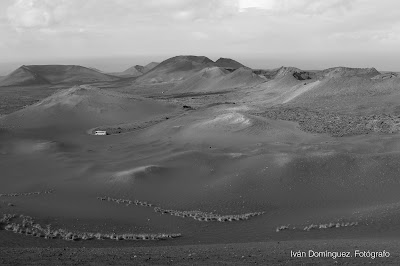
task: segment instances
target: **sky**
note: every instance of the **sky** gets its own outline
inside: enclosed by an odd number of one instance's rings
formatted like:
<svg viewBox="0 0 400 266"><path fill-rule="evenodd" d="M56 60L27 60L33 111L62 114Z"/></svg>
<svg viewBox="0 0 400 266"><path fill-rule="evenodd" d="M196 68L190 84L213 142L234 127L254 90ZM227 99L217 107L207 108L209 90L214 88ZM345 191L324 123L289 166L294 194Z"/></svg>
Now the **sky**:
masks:
<svg viewBox="0 0 400 266"><path fill-rule="evenodd" d="M305 69L321 69L336 66L363 67L375 67L380 70L400 71L400 1L394 0L193 0L0 0L0 76L23 64L81 64L98 68L109 72L122 70L136 64L145 64L151 61L161 61L176 55L204 55L213 60L223 57L233 58L250 67L257 68L273 68L283 66L293 66Z"/></svg>

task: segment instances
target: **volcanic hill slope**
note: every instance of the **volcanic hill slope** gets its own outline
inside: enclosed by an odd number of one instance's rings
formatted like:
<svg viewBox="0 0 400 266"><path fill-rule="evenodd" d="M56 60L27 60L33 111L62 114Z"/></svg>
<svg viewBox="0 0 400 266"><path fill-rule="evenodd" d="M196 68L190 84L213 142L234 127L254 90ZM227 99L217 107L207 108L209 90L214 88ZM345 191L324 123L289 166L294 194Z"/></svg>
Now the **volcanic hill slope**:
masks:
<svg viewBox="0 0 400 266"><path fill-rule="evenodd" d="M247 67L240 63L232 59L228 58L219 58L215 63L216 66L225 68L234 70L235 69L242 68L240 67L246 68L248 68Z"/></svg>
<svg viewBox="0 0 400 266"><path fill-rule="evenodd" d="M245 86L252 86L264 82L264 79L253 73L250 69L245 67L241 64L231 59L221 58L215 62L204 56L178 56L166 60L162 62L152 70L136 79L131 87L133 89L138 87L142 87L149 93L154 93L167 92L171 94L178 93L208 92L225 90Z"/></svg>
<svg viewBox="0 0 400 266"><path fill-rule="evenodd" d="M122 72L114 73L113 74L118 76L125 77L137 77L142 75L148 72L159 64L160 63L154 62L152 62L144 66L138 65L133 66L129 68Z"/></svg>
<svg viewBox="0 0 400 266"><path fill-rule="evenodd" d="M90 127L108 124L114 124L126 122L147 120L160 115L171 112L175 108L173 105L161 103L147 99L143 99L100 89L87 85L75 86L69 89L62 90L50 96L35 104L1 118L0 123L5 126L11 126L15 128L35 128L58 127L67 130L76 128L85 129L89 129Z"/></svg>
<svg viewBox="0 0 400 266"><path fill-rule="evenodd" d="M44 85L65 83L70 84L79 83L110 82L118 79L117 77L102 73L92 69L80 66L74 65L24 65L14 71L5 77L0 82L0 86L11 86L34 85Z"/></svg>
<svg viewBox="0 0 400 266"><path fill-rule="evenodd" d="M45 84L49 84L49 81L39 75L26 66L21 66L21 67L17 69L8 75L2 78L0 85L2 86L23 85L30 85Z"/></svg>
<svg viewBox="0 0 400 266"><path fill-rule="evenodd" d="M267 82L254 87L252 92L249 96L249 98L256 96L255 101L261 103L267 104L270 106L280 104L287 104L291 106L299 106L303 107L312 105L315 108L321 108L328 109L332 111L338 110L350 112L359 111L368 113L368 110L375 110L377 107L377 102L382 101L390 104L380 106L381 111L388 108L395 108L396 100L398 96L399 79L393 75L389 78L381 78L380 74L375 68L365 68L367 69L337 67L319 71L304 71L299 69L283 67L275 70L257 70L256 73L269 79Z"/></svg>
<svg viewBox="0 0 400 266"><path fill-rule="evenodd" d="M135 83L153 83L168 82L177 81L181 80L198 71L206 67L214 66L214 62L208 58L204 56L177 56L168 59L164 61L159 64L154 68L147 73L137 79Z"/></svg>
<svg viewBox="0 0 400 266"><path fill-rule="evenodd" d="M362 77L371 78L375 76L381 74L374 68L358 68L338 67L334 67L317 72L317 76L320 78L326 77L330 78L339 77L343 78L344 77Z"/></svg>

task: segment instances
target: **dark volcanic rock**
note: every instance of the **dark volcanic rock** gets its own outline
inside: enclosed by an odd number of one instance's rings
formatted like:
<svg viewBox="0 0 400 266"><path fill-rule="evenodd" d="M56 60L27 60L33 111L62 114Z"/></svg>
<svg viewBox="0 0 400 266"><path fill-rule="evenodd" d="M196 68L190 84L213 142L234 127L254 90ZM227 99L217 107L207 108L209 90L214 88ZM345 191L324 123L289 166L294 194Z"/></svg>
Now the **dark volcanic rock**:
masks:
<svg viewBox="0 0 400 266"><path fill-rule="evenodd" d="M400 117L384 114L362 116L364 115L346 115L328 112L316 111L298 107L293 108L275 107L260 113L255 114L272 119L278 119L298 122L301 130L313 133L326 133L336 137L366 134L377 132L387 134L396 133L400 131Z"/></svg>

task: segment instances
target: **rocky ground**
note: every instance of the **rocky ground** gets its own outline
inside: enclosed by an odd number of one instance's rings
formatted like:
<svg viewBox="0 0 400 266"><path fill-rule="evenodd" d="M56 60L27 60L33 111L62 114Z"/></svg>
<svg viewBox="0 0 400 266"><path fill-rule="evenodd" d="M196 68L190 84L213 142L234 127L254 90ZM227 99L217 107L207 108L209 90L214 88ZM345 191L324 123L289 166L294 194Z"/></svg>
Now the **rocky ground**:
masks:
<svg viewBox="0 0 400 266"><path fill-rule="evenodd" d="M298 122L301 129L307 132L316 133L326 133L336 137L367 134L376 132L385 134L398 133L400 130L400 117L389 114L381 114L362 116L364 115L357 115L341 114L330 112L313 110L305 108L295 107L291 108L279 107L272 107L261 112L253 113L255 115L266 117L272 119L278 119Z"/></svg>

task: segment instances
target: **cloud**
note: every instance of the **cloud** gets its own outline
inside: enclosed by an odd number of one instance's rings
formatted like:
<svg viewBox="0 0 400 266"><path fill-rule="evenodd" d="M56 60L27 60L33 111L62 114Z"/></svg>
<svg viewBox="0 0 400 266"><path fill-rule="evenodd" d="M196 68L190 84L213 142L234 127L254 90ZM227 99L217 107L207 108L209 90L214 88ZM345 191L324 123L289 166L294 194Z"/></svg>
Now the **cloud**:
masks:
<svg viewBox="0 0 400 266"><path fill-rule="evenodd" d="M285 60L291 64L294 58L317 58L344 59L333 57L333 53L359 54L363 51L380 51L390 54L393 59L399 54L396 46L400 45L400 21L398 17L400 1L394 0L375 1L371 0L0 0L0 30L3 54L11 60L17 57L24 59L28 57L48 57L61 54L67 57L78 55L108 55L112 53L127 54L164 54L173 55L186 53L233 57L240 54L245 55L254 54L254 58L270 58L277 57L276 61ZM199 40L203 40L199 46Z"/></svg>
<svg viewBox="0 0 400 266"><path fill-rule="evenodd" d="M200 40L204 40L209 39L209 35L203 32L201 32L195 31L197 32L192 32L191 34L195 39Z"/></svg>
<svg viewBox="0 0 400 266"><path fill-rule="evenodd" d="M242 12L251 11L251 9L257 9L269 11L275 13L293 13L298 14L317 15L322 14L336 10L347 9L352 7L355 1L355 0L293 0L239 0L239 11Z"/></svg>
<svg viewBox="0 0 400 266"><path fill-rule="evenodd" d="M51 16L50 12L47 7L38 1L32 0L17 0L14 5L10 6L7 10L7 16L11 23L17 28L26 28L43 27L47 27L51 20Z"/></svg>
<svg viewBox="0 0 400 266"><path fill-rule="evenodd" d="M211 21L220 20L232 16L238 12L238 5L236 1L226 0L148 0L144 1L138 0L84 0L17 0L7 8L7 17L10 24L15 28L19 30L31 30L47 28L70 27L86 28L87 25L94 26L104 29L117 26L131 27L130 23L160 23L164 20L163 25L178 22L187 21Z"/></svg>

